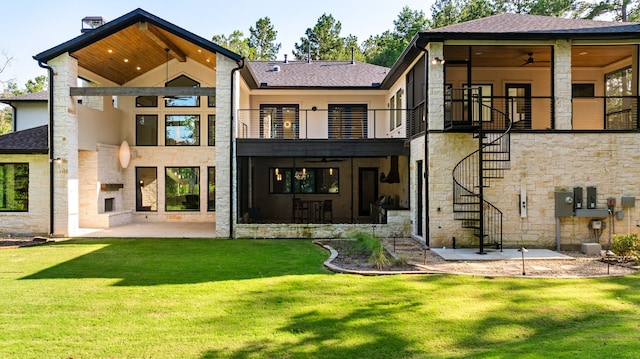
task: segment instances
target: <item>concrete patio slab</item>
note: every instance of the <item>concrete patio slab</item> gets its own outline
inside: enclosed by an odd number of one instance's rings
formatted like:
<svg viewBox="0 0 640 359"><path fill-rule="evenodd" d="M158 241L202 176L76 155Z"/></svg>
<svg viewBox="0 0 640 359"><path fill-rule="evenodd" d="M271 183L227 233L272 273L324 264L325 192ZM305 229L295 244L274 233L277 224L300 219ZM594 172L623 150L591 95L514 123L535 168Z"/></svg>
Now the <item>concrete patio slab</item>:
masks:
<svg viewBox="0 0 640 359"><path fill-rule="evenodd" d="M124 225L105 229L95 229L83 228L77 237L98 238L112 237L119 238L211 238L215 238L216 232L216 228L215 223L189 222L185 222L139 223L135 222Z"/></svg>
<svg viewBox="0 0 640 359"><path fill-rule="evenodd" d="M448 261L485 261L508 260L515 260L522 259L522 253L517 249L503 249L503 251L495 250L485 250L485 254L478 254L478 248L460 248L456 249L450 248L431 248L431 251ZM548 249L528 249L525 253L525 259L563 260L570 259L574 258Z"/></svg>

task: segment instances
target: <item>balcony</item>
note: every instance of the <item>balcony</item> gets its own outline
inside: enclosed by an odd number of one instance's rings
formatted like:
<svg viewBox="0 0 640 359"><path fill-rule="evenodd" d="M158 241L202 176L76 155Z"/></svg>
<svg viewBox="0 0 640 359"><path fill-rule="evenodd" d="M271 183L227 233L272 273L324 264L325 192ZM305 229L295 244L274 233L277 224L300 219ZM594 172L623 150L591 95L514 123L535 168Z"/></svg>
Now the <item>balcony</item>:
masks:
<svg viewBox="0 0 640 359"><path fill-rule="evenodd" d="M500 96L480 96L475 89L453 89L445 94L445 129L449 131L473 131L480 120L488 122L495 121L490 108L494 108L505 113L513 122L513 131L544 130L551 130L555 128L553 112L553 98L549 96L528 96L524 97ZM590 97L576 97L572 99L572 130L619 131L634 131L639 129L638 114L638 96L592 96ZM468 98L479 96L483 99L469 106ZM496 129L500 129L502 125L496 122Z"/></svg>
<svg viewBox="0 0 640 359"><path fill-rule="evenodd" d="M336 140L394 139L407 139L407 119L411 122L414 117L414 111L403 109L367 109L366 106L358 107L348 105L346 109L299 109L291 107L275 110L271 109L239 109L237 113L238 123L237 139L286 140L315 139ZM414 127L411 123L410 128Z"/></svg>

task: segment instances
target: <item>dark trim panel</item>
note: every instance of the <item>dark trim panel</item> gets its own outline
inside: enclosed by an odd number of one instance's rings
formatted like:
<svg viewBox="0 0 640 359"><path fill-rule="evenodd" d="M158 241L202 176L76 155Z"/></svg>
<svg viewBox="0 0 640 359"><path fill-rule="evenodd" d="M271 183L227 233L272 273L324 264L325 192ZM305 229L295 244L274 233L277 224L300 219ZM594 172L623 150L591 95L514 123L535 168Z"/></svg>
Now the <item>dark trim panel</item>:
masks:
<svg viewBox="0 0 640 359"><path fill-rule="evenodd" d="M409 156L410 152L410 148L406 145L407 139L391 139L381 139L337 140L283 140L271 139L267 140L263 139L237 139L237 156L268 157L377 157L394 155L403 156Z"/></svg>

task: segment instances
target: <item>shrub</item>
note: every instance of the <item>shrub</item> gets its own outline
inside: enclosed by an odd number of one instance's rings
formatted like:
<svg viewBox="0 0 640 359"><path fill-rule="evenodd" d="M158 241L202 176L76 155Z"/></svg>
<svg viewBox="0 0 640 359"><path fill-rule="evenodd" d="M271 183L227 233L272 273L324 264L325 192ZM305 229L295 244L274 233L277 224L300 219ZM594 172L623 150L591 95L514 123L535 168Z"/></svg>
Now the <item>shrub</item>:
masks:
<svg viewBox="0 0 640 359"><path fill-rule="evenodd" d="M389 264L389 260L386 255L384 248L381 241L377 238L367 233L363 232L357 232L350 236L355 239L358 247L363 250L365 254L369 257L369 263L378 269L382 269Z"/></svg>
<svg viewBox="0 0 640 359"><path fill-rule="evenodd" d="M629 235L614 235L612 244L611 249L615 254L621 258L626 261L633 261L636 263L640 262L640 240L637 234L633 234Z"/></svg>

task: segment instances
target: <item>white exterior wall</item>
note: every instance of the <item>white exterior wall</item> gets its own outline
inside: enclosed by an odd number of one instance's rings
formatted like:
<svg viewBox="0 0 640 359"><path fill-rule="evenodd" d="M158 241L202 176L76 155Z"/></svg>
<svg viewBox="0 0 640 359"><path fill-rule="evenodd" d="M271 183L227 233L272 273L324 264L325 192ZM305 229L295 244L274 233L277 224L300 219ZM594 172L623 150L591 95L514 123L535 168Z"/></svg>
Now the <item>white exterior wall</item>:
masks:
<svg viewBox="0 0 640 359"><path fill-rule="evenodd" d="M14 103L15 108L14 119L14 132L32 128L48 124L48 106L46 101L41 101L37 102L20 102Z"/></svg>
<svg viewBox="0 0 640 359"><path fill-rule="evenodd" d="M47 235L49 232L49 210L50 206L49 185L49 163L47 154L27 155L16 155L0 154L0 163L29 163L29 203L27 212L0 212L1 221L0 230L0 235Z"/></svg>

